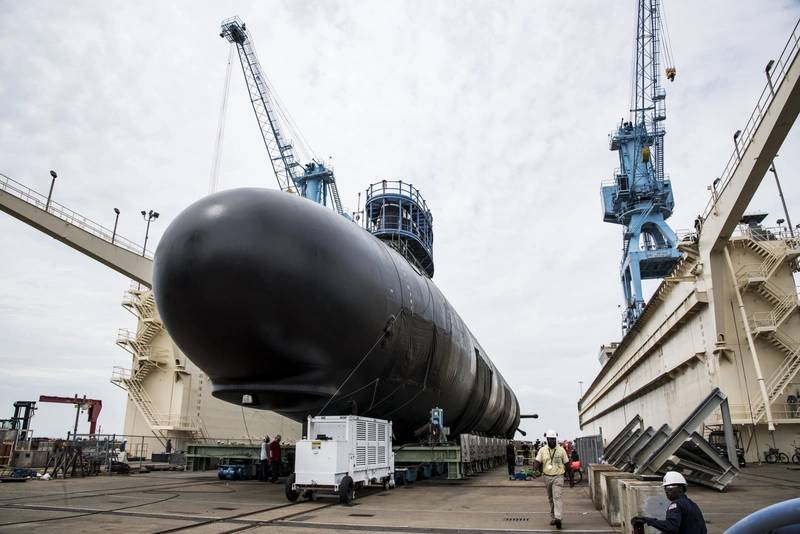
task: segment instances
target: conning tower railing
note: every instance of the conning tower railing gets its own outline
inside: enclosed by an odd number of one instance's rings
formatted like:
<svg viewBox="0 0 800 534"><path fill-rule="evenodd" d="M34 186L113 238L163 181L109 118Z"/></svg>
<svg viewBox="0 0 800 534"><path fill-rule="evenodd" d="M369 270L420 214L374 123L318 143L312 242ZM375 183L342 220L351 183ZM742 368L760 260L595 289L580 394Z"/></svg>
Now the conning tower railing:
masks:
<svg viewBox="0 0 800 534"><path fill-rule="evenodd" d="M400 181L383 180L370 185L366 192L366 198L364 210L364 220L365 228L377 237L385 241L399 251L411 263L422 269L427 276L432 277L434 273L432 215L418 189L411 184Z"/></svg>

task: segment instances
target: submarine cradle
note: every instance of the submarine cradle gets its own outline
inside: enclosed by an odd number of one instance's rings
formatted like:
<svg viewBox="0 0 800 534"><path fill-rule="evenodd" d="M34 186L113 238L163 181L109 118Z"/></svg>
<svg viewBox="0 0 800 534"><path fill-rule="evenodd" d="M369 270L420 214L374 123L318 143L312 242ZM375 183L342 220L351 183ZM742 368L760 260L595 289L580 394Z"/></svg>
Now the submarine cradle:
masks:
<svg viewBox="0 0 800 534"><path fill-rule="evenodd" d="M257 188L240 188L209 195L188 207L168 226L155 252L153 276L155 299L166 328L179 347L211 378L214 396L230 402L273 411L302 422L309 415L349 414L355 402L360 415L392 420L396 439L410 440L433 406L444 408L452 434L479 432L495 436L512 437L520 422L520 409L515 395L472 334L437 286L391 247L351 221L307 199L283 192Z"/></svg>

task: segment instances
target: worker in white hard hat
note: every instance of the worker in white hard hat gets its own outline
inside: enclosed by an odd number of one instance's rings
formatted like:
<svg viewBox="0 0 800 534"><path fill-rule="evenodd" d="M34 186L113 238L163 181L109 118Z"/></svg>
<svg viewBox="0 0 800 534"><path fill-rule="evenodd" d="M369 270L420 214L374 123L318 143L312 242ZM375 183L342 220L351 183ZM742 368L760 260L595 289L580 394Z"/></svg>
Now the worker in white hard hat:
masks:
<svg viewBox="0 0 800 534"><path fill-rule="evenodd" d="M267 481L269 477L269 460L268 449L270 441L270 436L265 436L262 440L261 444L260 453L260 461L259 480L263 482Z"/></svg>
<svg viewBox="0 0 800 534"><path fill-rule="evenodd" d="M632 518L633 525L647 525L653 527L662 532L674 534L707 534L706 524L702 513L698 505L686 496L687 483L682 474L676 471L668 471L663 478L663 485L666 496L671 501L667 508L665 520L660 520L655 518L639 516Z"/></svg>
<svg viewBox="0 0 800 534"><path fill-rule="evenodd" d="M562 493L564 481L564 476L570 460L566 452L557 442L557 433L551 429L545 433L547 445L542 447L537 454L534 464L534 470L542 472L550 507L551 520L550 525L554 525L558 529L562 528L562 514L563 510Z"/></svg>

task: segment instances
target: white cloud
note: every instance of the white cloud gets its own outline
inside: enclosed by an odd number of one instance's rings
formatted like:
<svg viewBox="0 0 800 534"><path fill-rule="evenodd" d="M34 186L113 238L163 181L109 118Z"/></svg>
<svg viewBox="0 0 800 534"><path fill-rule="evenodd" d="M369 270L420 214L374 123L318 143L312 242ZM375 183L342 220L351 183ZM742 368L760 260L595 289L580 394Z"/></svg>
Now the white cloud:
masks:
<svg viewBox="0 0 800 534"><path fill-rule="evenodd" d="M102 223L113 225L113 206L121 209L119 234L141 241L145 230L138 211L152 208L163 214L151 231L155 241L173 217L207 190L227 49L217 34L221 19L238 12L252 31L265 70L300 128L322 157L333 155L344 204L355 206L356 193L375 179L403 177L420 187L434 212L436 281L519 394L524 410L543 417L522 427L537 432L551 425L568 435L578 430L575 411L579 380L589 383L597 369L598 345L618 337L620 228L601 222L598 189L619 163L607 147L607 134L628 108L633 3L586 2L339 2L177 3L173 4L21 2L0 1L0 170L46 193L50 167L59 170L55 199ZM131 326L134 319L118 306L128 281L5 215L0 217L0 361L29 363L38 370L0 388L0 415L16 400L47 394L102 395L104 427L121 430L124 393L107 383L112 365L128 365L127 355L113 344L117 328ZM668 87L667 171L673 180L677 205L671 226L686 229L707 200L706 186L718 175L732 150L731 135L749 115L764 82L763 66L780 52L800 13L796 2L773 2L768 10L758 3L715 1L698 10L691 2L667 4L679 79ZM221 176L222 187L274 184L239 71L235 64ZM777 161L790 209L800 202L798 133L795 127ZM773 183L766 180L752 205L780 215ZM50 374L69 377L68 391L55 391Z"/></svg>
<svg viewBox="0 0 800 534"><path fill-rule="evenodd" d="M46 383L52 383L52 381L58 381L60 385L80 385L84 383L88 380L103 380L108 378L108 374L105 370L92 367L38 367L28 366L15 368L13 367L4 366L4 379L10 381L25 380L32 384L38 383L43 384L38 381L49 381Z"/></svg>

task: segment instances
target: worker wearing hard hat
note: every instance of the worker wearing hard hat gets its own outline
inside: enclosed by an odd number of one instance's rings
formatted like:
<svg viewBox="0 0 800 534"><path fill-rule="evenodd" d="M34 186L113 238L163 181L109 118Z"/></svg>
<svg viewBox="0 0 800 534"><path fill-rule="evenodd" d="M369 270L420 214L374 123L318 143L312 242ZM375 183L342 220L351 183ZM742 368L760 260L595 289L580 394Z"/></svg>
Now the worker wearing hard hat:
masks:
<svg viewBox="0 0 800 534"><path fill-rule="evenodd" d="M266 482L269 478L269 458L268 449L270 441L269 436L265 436L262 440L261 444L260 453L260 460L259 481Z"/></svg>
<svg viewBox="0 0 800 534"><path fill-rule="evenodd" d="M562 493L565 473L570 460L566 452L557 442L557 433L553 430L548 430L545 435L548 444L540 449L535 459L534 470L542 472L550 506L551 520L550 524L555 525L558 529L562 528L562 514L563 510Z"/></svg>
<svg viewBox="0 0 800 534"><path fill-rule="evenodd" d="M663 479L663 486L666 495L671 502L667 508L665 520L639 516L632 518L632 525L647 525L653 527L662 532L678 534L707 534L705 521L699 506L686 496L687 483L683 475L675 471L671 471L666 473Z"/></svg>

